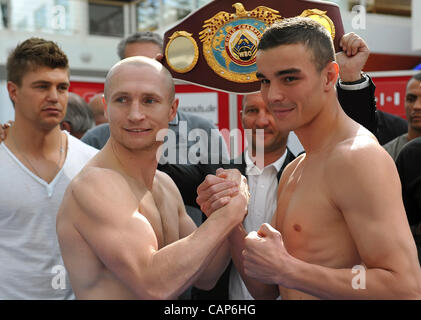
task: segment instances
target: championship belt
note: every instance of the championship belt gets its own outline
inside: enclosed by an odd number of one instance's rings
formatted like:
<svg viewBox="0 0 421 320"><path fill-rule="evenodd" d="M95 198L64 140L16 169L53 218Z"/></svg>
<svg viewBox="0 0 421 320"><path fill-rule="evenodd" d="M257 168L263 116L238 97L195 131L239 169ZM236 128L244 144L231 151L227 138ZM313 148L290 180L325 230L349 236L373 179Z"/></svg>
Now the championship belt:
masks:
<svg viewBox="0 0 421 320"><path fill-rule="evenodd" d="M165 58L163 62L172 74L173 78L221 91L241 94L260 91L260 84L256 77L256 54L259 40L266 28L275 22L288 17L300 16L312 18L326 27L332 37L336 51L340 51L339 42L344 33L339 7L334 3L306 0L250 0L239 2L228 0L214 0L191 14L174 27L165 32L164 37Z"/></svg>

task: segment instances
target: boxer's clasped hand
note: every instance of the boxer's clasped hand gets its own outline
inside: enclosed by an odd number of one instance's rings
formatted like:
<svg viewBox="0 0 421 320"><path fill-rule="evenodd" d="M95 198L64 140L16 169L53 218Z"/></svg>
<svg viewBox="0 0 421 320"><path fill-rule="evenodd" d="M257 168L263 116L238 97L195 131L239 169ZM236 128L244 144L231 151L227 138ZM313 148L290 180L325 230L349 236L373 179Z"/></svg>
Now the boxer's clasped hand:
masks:
<svg viewBox="0 0 421 320"><path fill-rule="evenodd" d="M197 192L198 193L197 202L204 213L208 216L213 212L228 204L232 198L238 195L244 196L247 205L249 197L248 187L246 178L236 169L228 170L218 169L216 175L208 175L202 184L198 187Z"/></svg>

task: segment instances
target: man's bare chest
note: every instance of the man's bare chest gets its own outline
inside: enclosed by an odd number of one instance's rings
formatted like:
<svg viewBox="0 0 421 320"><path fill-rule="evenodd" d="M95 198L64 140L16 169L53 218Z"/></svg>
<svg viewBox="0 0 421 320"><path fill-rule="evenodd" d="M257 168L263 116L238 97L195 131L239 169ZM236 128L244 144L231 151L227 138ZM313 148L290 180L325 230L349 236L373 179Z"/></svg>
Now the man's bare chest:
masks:
<svg viewBox="0 0 421 320"><path fill-rule="evenodd" d="M300 163L281 187L278 199L278 203L276 221L276 227L282 234L285 246L288 252L299 258L306 259L312 256L318 255L328 246L334 245L334 242L340 237L339 233L344 232L346 225L340 210L336 207L328 186L324 178L323 167L319 164L304 164Z"/></svg>
<svg viewBox="0 0 421 320"><path fill-rule="evenodd" d="M154 231L158 241L159 249L179 239L178 220L178 214L171 198L169 198L165 201L163 201L161 196L156 195L148 191L144 193L139 202L139 211L150 223Z"/></svg>

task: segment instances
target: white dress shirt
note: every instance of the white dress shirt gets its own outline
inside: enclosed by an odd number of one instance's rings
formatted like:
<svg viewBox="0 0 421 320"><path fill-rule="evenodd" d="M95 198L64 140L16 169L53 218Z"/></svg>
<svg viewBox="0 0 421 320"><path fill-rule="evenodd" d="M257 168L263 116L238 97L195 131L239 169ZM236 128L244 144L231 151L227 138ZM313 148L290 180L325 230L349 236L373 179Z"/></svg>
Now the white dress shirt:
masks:
<svg viewBox="0 0 421 320"><path fill-rule="evenodd" d="M278 184L277 175L286 159L287 151L275 162L261 169L254 164L250 158L246 149L245 153L246 171L248 178L248 182L250 194L250 198L248 206L248 213L243 222L244 227L247 232L257 231L263 223L270 223L277 206L277 194ZM234 265L233 265L230 272L229 289L229 300L249 300L253 299L246 287Z"/></svg>

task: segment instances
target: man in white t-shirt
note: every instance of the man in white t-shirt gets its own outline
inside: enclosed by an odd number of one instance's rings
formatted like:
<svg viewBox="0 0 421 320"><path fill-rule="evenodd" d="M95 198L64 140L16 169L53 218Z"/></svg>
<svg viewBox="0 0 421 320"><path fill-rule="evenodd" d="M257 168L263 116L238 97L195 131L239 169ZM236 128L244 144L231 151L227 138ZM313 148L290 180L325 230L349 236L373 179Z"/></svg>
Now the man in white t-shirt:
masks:
<svg viewBox="0 0 421 320"><path fill-rule="evenodd" d="M15 124L9 129L6 140L0 146L0 179L10 184L0 192L0 299L73 299L74 295L63 264L56 235L56 215L65 190L72 179L98 151L60 130L60 122L64 119L68 99L69 77L68 59L62 50L53 42L38 38L30 38L17 46L8 57L7 66L7 89L15 109Z"/></svg>

